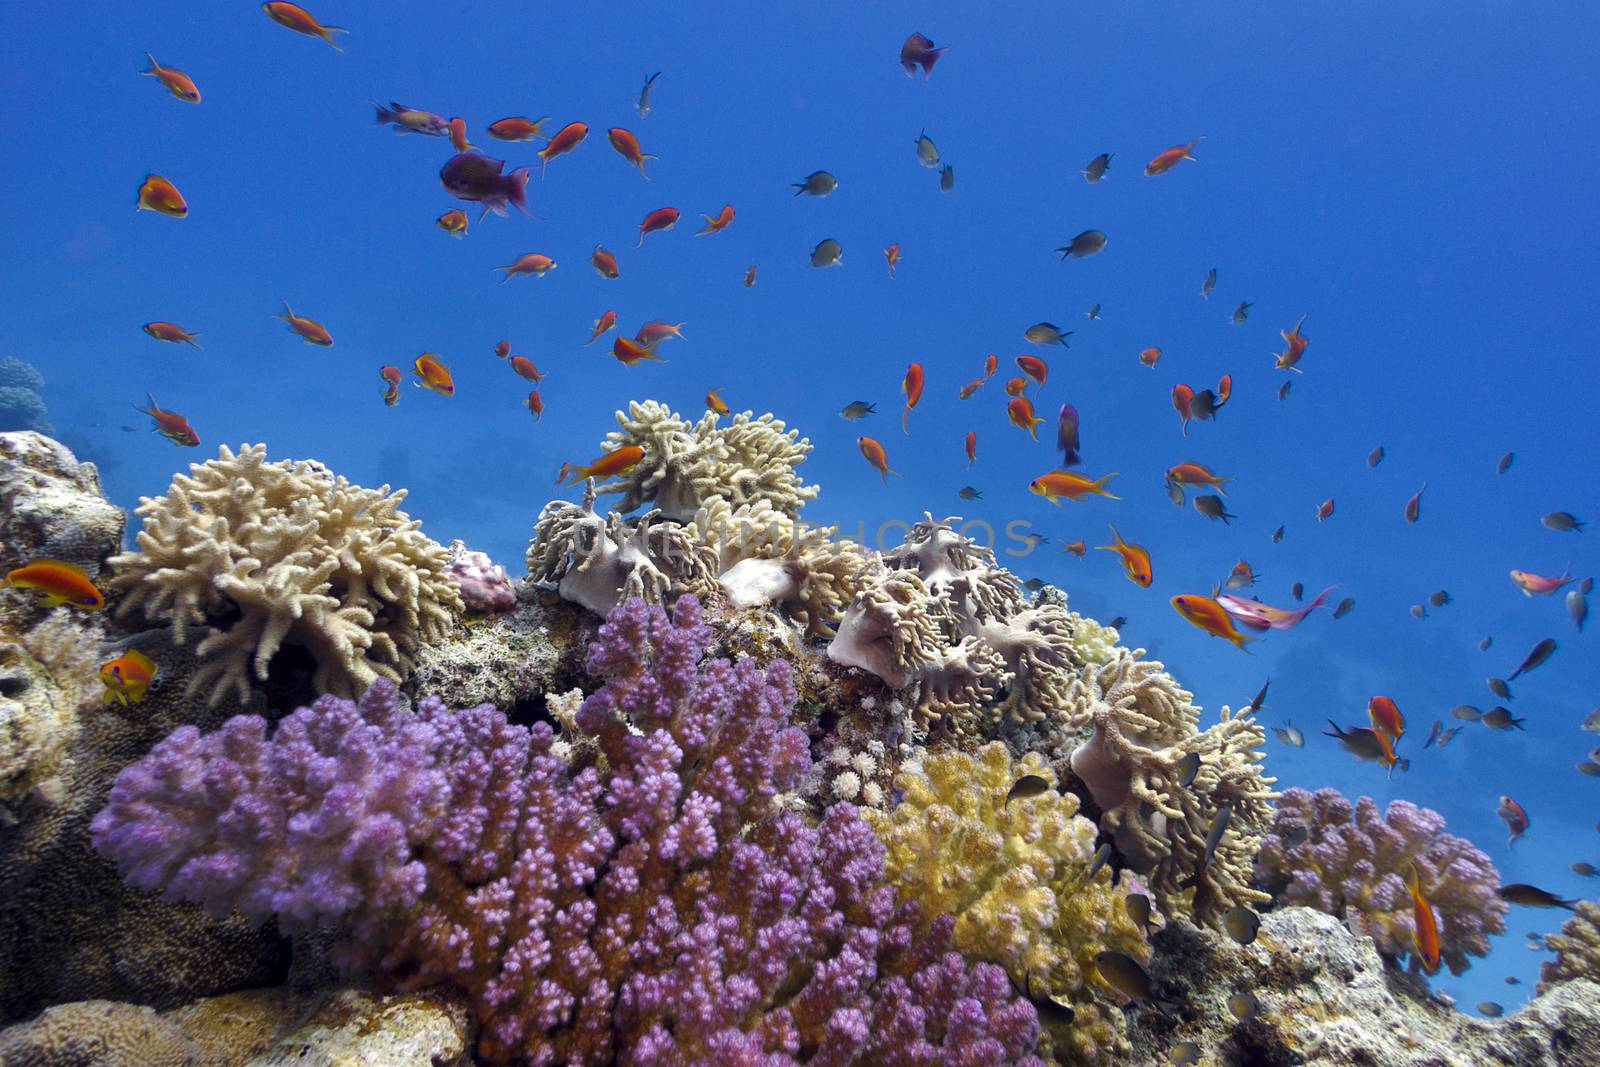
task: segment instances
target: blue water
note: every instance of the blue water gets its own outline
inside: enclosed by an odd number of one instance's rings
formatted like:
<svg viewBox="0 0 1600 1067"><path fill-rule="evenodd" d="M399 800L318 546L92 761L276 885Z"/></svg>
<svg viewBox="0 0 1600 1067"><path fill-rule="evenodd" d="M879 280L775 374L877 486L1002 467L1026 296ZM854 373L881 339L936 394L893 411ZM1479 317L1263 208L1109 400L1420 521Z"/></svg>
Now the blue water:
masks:
<svg viewBox="0 0 1600 1067"><path fill-rule="evenodd" d="M734 409L775 410L817 446L803 472L824 487L806 516L870 530L926 511L981 519L998 530L1018 519L1051 539L1037 553L1005 562L1069 590L1075 606L1103 619L1126 614L1127 641L1163 660L1209 709L1245 702L1270 675L1265 721L1300 725L1308 746L1268 744L1279 783L1408 798L1440 810L1514 881L1595 895L1567 866L1600 861L1600 782L1572 768L1597 739L1577 723L1600 699L1593 633L1577 634L1558 597L1527 599L1509 582L1512 568L1595 570L1599 530L1556 534L1538 524L1553 509L1599 521L1591 306L1600 283L1592 182L1600 161L1593 7L1235 4L1009 8L1003 19L979 5L572 5L316 2L326 22L349 27L344 54L271 23L253 2L104 5L69 20L38 0L7 3L4 353L31 360L47 375L51 416L67 441L104 467L110 493L125 506L216 444L266 441L274 457L314 457L361 484L402 484L432 536L487 549L513 571L563 460L587 461L628 398L655 397L695 416L714 385ZM474 141L513 165L537 164L534 146L487 139L486 123L510 115L584 121L589 140L529 185L537 218L482 220L469 206L440 189L444 141L372 128L369 100L399 101L470 120ZM1166 602L1175 593L1206 593L1239 558L1263 575L1257 590L1271 604L1336 582L1357 608L1335 623L1324 611L1244 654L1192 628ZM1052 375L1037 401L1044 416L1066 399L1081 412L1091 472L1123 497L1050 507L1026 484L1053 465L1048 433L1036 444L1006 422L1001 382L1023 352L1044 356ZM1522 947L1564 914L1516 910L1491 959L1440 981L1464 1006L1530 991L1540 957ZM1440 753L1419 749L1433 720L1459 702L1493 705L1482 679L1508 673L1541 636L1561 643L1553 661L1512 685L1527 730L1503 735L1471 723ZM1325 719L1363 723L1373 693L1391 694L1408 717L1410 772L1391 781L1324 740ZM686 321L664 364L627 367L583 344L591 322L609 307L630 330L646 319ZM1238 480L1228 484L1230 526L1171 506L1161 471L1194 459ZM452 399L407 387L386 409L376 368L434 350L452 367ZM1107 543L1107 521L1152 550L1153 587L1133 587L1109 552L1072 559L1058 545ZM1211 387L1225 371L1235 397L1185 438L1168 400L1177 381ZM130 408L148 392L189 418L205 443L181 452ZM1278 332L1305 314L1311 342L1287 401L1276 400ZM536 423L520 404L528 388L490 351L503 336L549 373ZM147 171L176 181L192 207L183 222L133 208ZM951 47L930 81L908 80L896 64L912 29ZM191 106L139 75L146 51L196 78L204 101ZM329 327L331 349L305 346L273 318L283 300ZM928 392L900 434L898 388L908 361L926 367ZM546 277L500 283L492 267L542 251L560 264ZM653 181L626 165L604 140L607 126L637 131ZM1157 178L1141 167L1161 149L1205 133L1196 158ZM1513 850L1494 811L1507 792L1525 804L1533 829ZM954 190L916 162L912 142L924 128L954 169ZM1096 227L1111 239L1094 259L1064 263L1050 250ZM883 442L898 476L885 487L854 445L867 432ZM172 320L201 334L199 351L149 339L144 322ZM1071 349L1042 351L1021 339L1035 321L1072 328ZM677 228L634 247L639 220L652 208L678 206ZM790 185L818 168L838 175L828 199L794 198ZM973 399L956 400L989 351L1002 371ZM844 245L843 265L817 271L809 251L824 237ZM738 211L726 233L696 239L700 212ZM607 281L586 260L595 243L617 254L622 276ZM440 213L468 206L466 240L434 226ZM855 425L837 415L848 400L876 401L879 413ZM1407 607L1446 588L1455 602L1414 620ZM642 120L632 109L645 74L663 70ZM1116 154L1098 186L1079 171L1100 152ZM1425 480L1421 522L1408 526L1402 508ZM979 460L969 474L960 448L977 431ZM881 249L897 242L898 277L887 278ZM1254 302L1247 325L1226 321L1240 299ZM1209 300L1197 295L1207 269L1219 271ZM1337 513L1318 525L1313 510L1329 496ZM1164 350L1155 370L1139 365L1140 350ZM1363 461L1376 444L1389 456L1375 471Z"/></svg>

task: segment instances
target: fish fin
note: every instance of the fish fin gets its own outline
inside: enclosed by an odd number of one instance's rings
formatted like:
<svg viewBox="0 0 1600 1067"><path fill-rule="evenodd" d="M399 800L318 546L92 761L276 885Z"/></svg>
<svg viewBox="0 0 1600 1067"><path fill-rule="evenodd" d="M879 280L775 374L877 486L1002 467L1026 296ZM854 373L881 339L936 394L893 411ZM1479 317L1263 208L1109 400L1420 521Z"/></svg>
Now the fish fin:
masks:
<svg viewBox="0 0 1600 1067"><path fill-rule="evenodd" d="M336 52L343 53L343 49L336 42L331 35L337 33L343 34L349 32L348 30L340 27L328 25L324 25L319 28L318 36L335 49Z"/></svg>
<svg viewBox="0 0 1600 1067"><path fill-rule="evenodd" d="M141 72L141 74L153 76L159 76L161 69L158 63L154 59L153 55L147 51L146 55L152 69Z"/></svg>

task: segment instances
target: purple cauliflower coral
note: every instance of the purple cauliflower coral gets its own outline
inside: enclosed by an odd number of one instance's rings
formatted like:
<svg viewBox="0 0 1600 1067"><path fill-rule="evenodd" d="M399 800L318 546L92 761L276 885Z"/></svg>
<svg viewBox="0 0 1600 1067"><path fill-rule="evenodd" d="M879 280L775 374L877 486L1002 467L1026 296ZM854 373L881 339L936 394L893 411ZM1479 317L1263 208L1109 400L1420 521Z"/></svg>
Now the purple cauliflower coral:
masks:
<svg viewBox="0 0 1600 1067"><path fill-rule="evenodd" d="M498 565L485 553L466 549L462 542L456 541L451 544L451 557L444 570L445 576L455 584L467 609L475 613L484 615L508 611L516 607L516 593L503 568Z"/></svg>
<svg viewBox="0 0 1600 1067"><path fill-rule="evenodd" d="M1423 892L1437 916L1442 962L1457 976L1469 967L1471 956L1487 956L1489 935L1504 932L1507 906L1496 894L1501 878L1488 856L1464 839L1444 832L1444 816L1404 800L1393 800L1381 817L1374 799L1363 795L1353 804L1335 789L1321 789L1314 793L1291 787L1278 798L1273 831L1263 839L1255 864L1255 878L1282 905L1305 905L1341 918L1372 938L1380 952L1396 958L1407 957L1414 972L1422 967L1416 953L1413 903L1404 881L1414 862Z"/></svg>
<svg viewBox="0 0 1600 1067"><path fill-rule="evenodd" d="M401 712L393 685L379 681L358 702L324 697L269 728L257 717L236 717L213 735L181 728L121 775L92 827L94 843L137 885L223 912L232 907L291 931L338 924L342 965L380 973L400 989L447 983L468 992L482 1024L479 1055L490 1062L772 1065L874 1063L977 1065L1027 1062L1038 1033L1035 1011L1013 993L1002 972L946 952L951 922L942 916L922 940L912 938L917 912L883 883L883 846L853 808L836 804L814 828L773 803L809 769L808 740L787 723L793 695L787 663L700 662L707 635L693 597L682 597L671 615L636 600L614 610L589 652L588 668L604 681L576 716L600 753L599 767L570 768L553 753L550 725L516 726L490 705L453 713L434 698Z"/></svg>

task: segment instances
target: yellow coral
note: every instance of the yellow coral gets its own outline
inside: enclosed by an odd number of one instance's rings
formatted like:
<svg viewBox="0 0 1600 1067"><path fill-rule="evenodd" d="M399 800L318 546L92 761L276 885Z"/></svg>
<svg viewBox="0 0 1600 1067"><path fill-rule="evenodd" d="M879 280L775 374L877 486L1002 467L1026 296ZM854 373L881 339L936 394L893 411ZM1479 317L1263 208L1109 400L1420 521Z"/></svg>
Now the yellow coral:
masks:
<svg viewBox="0 0 1600 1067"><path fill-rule="evenodd" d="M895 781L905 798L892 812L862 812L886 846L888 878L903 896L921 902L924 924L942 912L956 916L954 947L971 958L992 961L1005 968L1017 985L1071 1004L1077 1016L1072 1027L1051 1030L1057 1058L1062 1064L1111 1062L1128 1048L1121 1015L1092 963L1096 954L1110 949L1147 961L1150 952L1125 906L1126 890L1111 885L1109 870L1088 878L1097 828L1078 814L1078 798L1055 791L1055 775L1042 755L1030 752L1014 764L1004 744L995 741L972 753L944 751L903 769ZM1006 801L1012 785L1027 774L1041 777L1052 786L1036 796Z"/></svg>
<svg viewBox="0 0 1600 1067"><path fill-rule="evenodd" d="M1600 982L1600 901L1580 901L1575 908L1575 914L1562 927L1561 933L1549 935L1545 938L1545 945L1557 953L1555 958L1542 964L1538 991L1542 993L1559 983L1581 978Z"/></svg>

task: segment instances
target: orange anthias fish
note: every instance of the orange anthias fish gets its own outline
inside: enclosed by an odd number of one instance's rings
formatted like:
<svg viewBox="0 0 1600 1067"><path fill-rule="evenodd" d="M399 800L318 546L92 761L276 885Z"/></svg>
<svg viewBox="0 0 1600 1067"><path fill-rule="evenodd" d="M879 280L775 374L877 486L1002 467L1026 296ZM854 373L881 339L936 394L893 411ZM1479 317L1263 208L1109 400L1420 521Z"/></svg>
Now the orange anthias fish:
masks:
<svg viewBox="0 0 1600 1067"><path fill-rule="evenodd" d="M1190 406L1194 395L1192 389L1187 385L1181 383L1173 387L1172 394L1172 402L1174 409L1180 414L1182 434L1186 437L1187 425L1190 420Z"/></svg>
<svg viewBox="0 0 1600 1067"><path fill-rule="evenodd" d="M565 126L549 139L547 144L538 153L542 161L541 168L541 180L550 160L570 152L584 140L588 133L588 127L584 122L574 121Z"/></svg>
<svg viewBox="0 0 1600 1067"><path fill-rule="evenodd" d="M1425 971L1431 975L1440 968L1440 945L1438 927L1435 914L1431 904L1423 893L1417 868L1413 862L1406 880L1406 886L1413 900L1414 922L1414 947Z"/></svg>
<svg viewBox="0 0 1600 1067"><path fill-rule="evenodd" d="M1375 695L1369 700L1368 713L1374 732L1385 735L1392 741L1398 741L1405 731L1404 718L1394 701L1387 696Z"/></svg>
<svg viewBox="0 0 1600 1067"><path fill-rule="evenodd" d="M614 149L627 161L638 168L644 177L649 180L644 165L646 160L659 158L654 155L643 153L635 135L625 128L618 127L607 130L608 140Z"/></svg>
<svg viewBox="0 0 1600 1067"><path fill-rule="evenodd" d="M902 429L905 434L909 432L907 422L909 415L921 398L924 387L924 378L923 369L920 363L912 362L909 366L902 383L902 390L906 398L906 403L902 418Z"/></svg>
<svg viewBox="0 0 1600 1067"><path fill-rule="evenodd" d="M1282 353L1274 353L1276 361L1275 365L1276 369L1293 370L1299 373L1297 365L1309 343L1309 339L1304 336L1301 331L1307 316L1303 316L1290 331L1280 331L1280 335L1285 342L1286 346Z"/></svg>
<svg viewBox="0 0 1600 1067"><path fill-rule="evenodd" d="M1377 762L1388 771L1388 776L1392 779L1393 771L1397 765L1402 765L1404 769L1409 769L1409 761L1401 761L1397 755L1394 746L1394 741L1389 734L1381 730L1370 730L1371 736L1378 750Z"/></svg>
<svg viewBox="0 0 1600 1067"><path fill-rule="evenodd" d="M964 449L967 460L967 466L969 470L976 457L976 435L974 431L968 431L965 437L964 444Z"/></svg>
<svg viewBox="0 0 1600 1067"><path fill-rule="evenodd" d="M731 223L735 214L734 209L731 204L725 204L721 210L715 217L701 213L707 225L694 236L698 236L721 232Z"/></svg>
<svg viewBox="0 0 1600 1067"><path fill-rule="evenodd" d="M453 209L440 215L435 222L439 227L452 236L460 239L467 233L469 224L467 214L459 209Z"/></svg>
<svg viewBox="0 0 1600 1067"><path fill-rule="evenodd" d="M155 77L162 86L174 96L186 102L200 103L201 95L193 80L186 74L173 68L164 68L154 59L153 55L147 52L147 58L151 67L141 74Z"/></svg>
<svg viewBox="0 0 1600 1067"><path fill-rule="evenodd" d="M264 10L273 20L290 29L305 35L319 37L338 51L343 52L331 35L347 33L345 29L335 26L322 25L308 12L296 5L285 0L270 0L262 5Z"/></svg>
<svg viewBox="0 0 1600 1067"><path fill-rule="evenodd" d="M1422 486L1408 501L1404 509L1404 516L1406 521L1411 524L1415 524L1420 516L1420 500L1426 489L1425 481Z"/></svg>
<svg viewBox="0 0 1600 1067"><path fill-rule="evenodd" d="M643 240L646 234L670 229L674 227L680 218L680 213L677 208L663 207L650 212L644 217L639 226L639 238L636 246L642 246Z"/></svg>
<svg viewBox="0 0 1600 1067"><path fill-rule="evenodd" d="M1160 153L1145 166L1144 173L1147 177L1165 173L1184 160L1194 160L1191 151L1199 141L1205 139L1205 135L1201 135L1188 143L1170 147Z"/></svg>
<svg viewBox="0 0 1600 1067"><path fill-rule="evenodd" d="M1081 559L1085 556L1087 549L1086 542L1080 539L1063 545L1063 552L1070 553Z"/></svg>
<svg viewBox="0 0 1600 1067"><path fill-rule="evenodd" d="M717 387L707 391L705 398L706 407L711 411L720 416L726 416L730 415L730 409L720 396Z"/></svg>
<svg viewBox="0 0 1600 1067"><path fill-rule="evenodd" d="M447 367L437 359L437 353L424 353L417 357L414 363L413 374L416 379L413 384L421 388L425 388L448 397L453 396L455 389L452 377Z"/></svg>
<svg viewBox="0 0 1600 1067"><path fill-rule="evenodd" d="M143 325L142 329L150 336L160 341L175 343L187 343L197 348L201 347L194 339L199 333L192 333L172 323L163 321L155 321Z"/></svg>
<svg viewBox="0 0 1600 1067"><path fill-rule="evenodd" d="M385 405L392 407L397 405L400 393L399 387L403 377L402 371L396 366L387 365L380 367L380 377L386 384L386 388L383 398Z"/></svg>
<svg viewBox="0 0 1600 1067"><path fill-rule="evenodd" d="M475 147L468 138L466 121L459 117L452 117L448 123L450 141L455 151L461 153Z"/></svg>
<svg viewBox="0 0 1600 1067"><path fill-rule="evenodd" d="M946 47L934 47L933 42L921 33L912 33L902 46L899 60L908 77L914 77L917 67L922 66L925 82L930 78L932 69L940 57L947 51Z"/></svg>
<svg viewBox="0 0 1600 1067"><path fill-rule="evenodd" d="M899 474L889 467L884 448L880 443L871 437L861 436L857 438L857 444L863 456L873 468L879 472L886 484L888 474Z"/></svg>
<svg viewBox="0 0 1600 1067"><path fill-rule="evenodd" d="M147 394L149 408L141 408L134 404L135 409L152 417L155 423L153 430L179 446L188 447L199 447L200 441L198 435L184 416L175 412L161 409L152 394Z"/></svg>
<svg viewBox="0 0 1600 1067"><path fill-rule="evenodd" d="M1222 488L1222 482L1234 480L1234 478L1215 475L1202 465L1197 463L1188 462L1172 467L1166 471L1166 479L1170 482L1187 486L1205 485L1214 489L1221 495L1226 495Z"/></svg>
<svg viewBox="0 0 1600 1067"><path fill-rule="evenodd" d="M545 375L539 371L534 363L528 357L520 355L512 355L509 360L509 365L514 372L525 379L536 383L540 382Z"/></svg>
<svg viewBox="0 0 1600 1067"><path fill-rule="evenodd" d="M1007 380L1005 384L1005 390L1008 395L1014 397L1019 397L1024 394L1029 380L1023 376L1017 376Z"/></svg>
<svg viewBox="0 0 1600 1067"><path fill-rule="evenodd" d="M1232 379L1230 374L1225 374L1219 379L1216 391L1216 406L1220 407L1227 403L1231 396Z"/></svg>
<svg viewBox="0 0 1600 1067"><path fill-rule="evenodd" d="M538 253L527 253L515 260L512 264L493 268L505 272L502 284L517 275L532 275L541 277L558 266L551 257Z"/></svg>
<svg viewBox="0 0 1600 1067"><path fill-rule="evenodd" d="M659 340L643 344L620 335L613 341L612 354L625 365L632 366L644 360L659 362L667 362L655 353Z"/></svg>
<svg viewBox="0 0 1600 1067"><path fill-rule="evenodd" d="M596 245L591 255L591 263L595 270L602 278L614 280L621 275L614 255L600 245Z"/></svg>
<svg viewBox="0 0 1600 1067"><path fill-rule="evenodd" d="M159 670L158 665L146 655L136 649L131 650L101 666L98 676L106 688L102 703L118 702L124 706L140 703Z"/></svg>
<svg viewBox="0 0 1600 1067"><path fill-rule="evenodd" d="M1528 572L1514 569L1509 572L1514 583L1530 598L1535 595L1551 595L1574 580L1569 565L1562 575L1553 577L1542 576Z"/></svg>
<svg viewBox="0 0 1600 1067"><path fill-rule="evenodd" d="M1139 353L1139 359L1142 364L1150 368L1155 368L1162 354L1162 350L1158 347L1150 347L1143 350ZM1187 412L1187 404L1184 410L1185 415Z"/></svg>
<svg viewBox="0 0 1600 1067"><path fill-rule="evenodd" d="M1333 515L1335 511L1335 502L1332 497L1317 506L1315 514L1318 522L1322 522Z"/></svg>
<svg viewBox="0 0 1600 1067"><path fill-rule="evenodd" d="M493 351L498 358L505 359L510 355L511 349L511 342L507 339L503 339L494 346Z"/></svg>
<svg viewBox="0 0 1600 1067"><path fill-rule="evenodd" d="M1017 366L1042 389L1048 377L1048 365L1041 359L1031 355L1020 355L1014 358Z"/></svg>
<svg viewBox="0 0 1600 1067"><path fill-rule="evenodd" d="M895 275L896 266L900 257L900 252L898 243L894 243L884 249L888 276L892 279Z"/></svg>
<svg viewBox="0 0 1600 1067"><path fill-rule="evenodd" d="M756 264L752 263L745 274L742 287L749 288L754 286L756 280L757 270Z"/></svg>
<svg viewBox="0 0 1600 1067"><path fill-rule="evenodd" d="M1008 403L1007 408L1009 421L1016 426L1025 430L1037 441L1036 427L1046 421L1035 415L1031 402L1024 396L1014 396Z"/></svg>
<svg viewBox="0 0 1600 1067"><path fill-rule="evenodd" d="M1129 580L1142 587L1149 588L1153 579L1153 572L1149 553L1142 545L1126 543L1115 526L1111 524L1110 528L1114 538L1114 544L1105 546L1097 546L1097 550L1107 550L1117 552Z"/></svg>
<svg viewBox="0 0 1600 1067"><path fill-rule="evenodd" d="M85 571L74 564L50 559L39 559L6 573L5 585L11 588L34 589L43 594L43 604L47 607L69 605L80 610L95 611L104 607L104 598Z"/></svg>
<svg viewBox="0 0 1600 1067"><path fill-rule="evenodd" d="M613 310L608 309L594 322L591 336L584 346L591 345L603 334L613 328L617 320L617 313Z"/></svg>
<svg viewBox="0 0 1600 1067"><path fill-rule="evenodd" d="M985 365L985 378L991 377L996 373L998 364L998 358L997 354L991 353L986 356Z"/></svg>
<svg viewBox="0 0 1600 1067"><path fill-rule="evenodd" d="M326 347L334 345L331 334L319 323L309 318L297 316L284 300L284 314L275 316L286 322L291 330L310 344Z"/></svg>
<svg viewBox="0 0 1600 1067"><path fill-rule="evenodd" d="M1028 486L1030 491L1043 497L1051 503L1058 505L1061 497L1077 500L1087 495L1097 495L1112 499L1120 499L1106 490L1105 485L1119 474L1114 472L1095 479L1065 470L1056 470L1033 479Z"/></svg>
<svg viewBox="0 0 1600 1067"><path fill-rule="evenodd" d="M686 323L682 322L672 323L660 320L653 320L642 325L633 337L635 341L642 344L648 344L664 340L670 337L684 339L681 330Z"/></svg>
<svg viewBox="0 0 1600 1067"><path fill-rule="evenodd" d="M537 137L543 138L547 141L551 139L542 132L542 125L549 120L545 116L535 120L514 116L495 121L486 128L490 137L505 141L527 141ZM588 132L585 126L583 133Z"/></svg>
<svg viewBox="0 0 1600 1067"><path fill-rule="evenodd" d="M185 200L172 182L162 176L151 174L146 176L138 190L136 204L137 210L149 210L180 219L187 217L189 209Z"/></svg>
<svg viewBox="0 0 1600 1067"><path fill-rule="evenodd" d="M1214 598L1200 595L1179 595L1171 598L1171 604L1179 614L1195 626L1214 636L1227 640L1242 650L1248 651L1245 644L1252 639L1240 633L1234 625L1232 618Z"/></svg>
<svg viewBox="0 0 1600 1067"><path fill-rule="evenodd" d="M1531 825L1531 821L1522 805L1506 794L1498 797L1499 805L1496 814L1508 824L1508 848L1523 835Z"/></svg>
<svg viewBox="0 0 1600 1067"><path fill-rule="evenodd" d="M958 395L961 400L969 399L973 395L987 382L988 377L982 377L966 383L961 388Z"/></svg>
<svg viewBox="0 0 1600 1067"><path fill-rule="evenodd" d="M529 393L523 404L530 410L536 420L541 420L544 407L541 395L539 391L536 389Z"/></svg>
<svg viewBox="0 0 1600 1067"><path fill-rule="evenodd" d="M606 453L587 466L577 466L563 462L557 477L558 484L572 477L572 484L588 479L602 480L629 472L644 458L644 448L634 445L626 445Z"/></svg>

